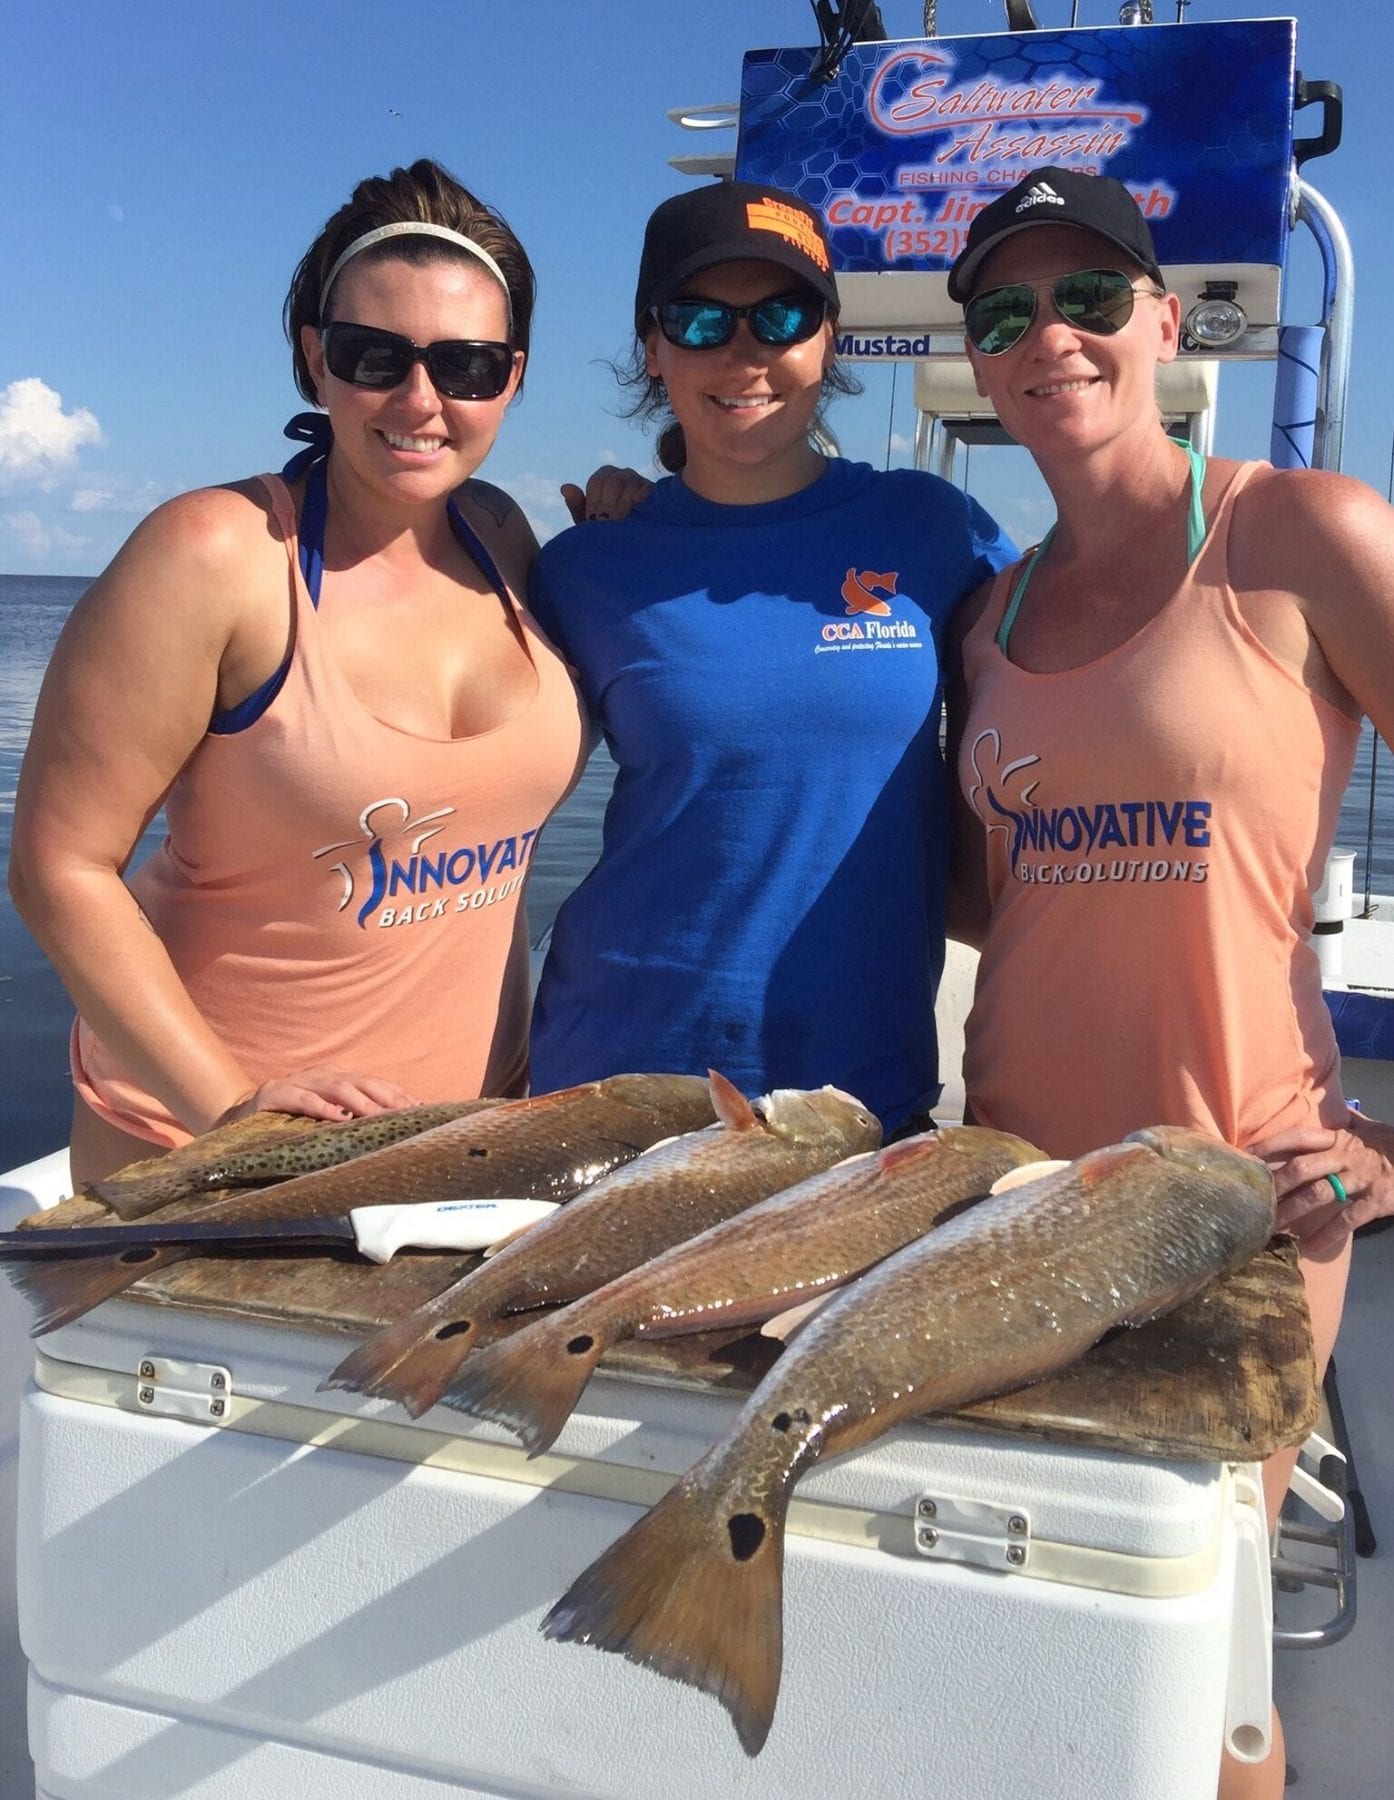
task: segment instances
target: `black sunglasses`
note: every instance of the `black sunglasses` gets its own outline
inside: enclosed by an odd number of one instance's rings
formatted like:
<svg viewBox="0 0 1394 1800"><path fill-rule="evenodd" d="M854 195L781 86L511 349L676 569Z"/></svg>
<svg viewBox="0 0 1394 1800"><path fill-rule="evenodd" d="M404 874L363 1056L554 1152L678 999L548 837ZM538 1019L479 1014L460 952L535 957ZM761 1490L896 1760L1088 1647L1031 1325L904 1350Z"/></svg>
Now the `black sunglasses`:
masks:
<svg viewBox="0 0 1394 1800"><path fill-rule="evenodd" d="M739 320L746 319L757 343L781 349L809 339L819 330L828 312L824 300L804 292L773 296L744 307L699 297L677 298L649 309L664 338L674 346L698 350L725 346L733 339Z"/></svg>
<svg viewBox="0 0 1394 1800"><path fill-rule="evenodd" d="M416 362L424 362L438 393L447 398L481 400L497 398L506 389L514 364L515 351L505 342L466 340L441 340L422 347L405 336L368 326L335 321L322 328L321 337L327 368L336 378L367 389L389 390L404 382Z"/></svg>
<svg viewBox="0 0 1394 1800"><path fill-rule="evenodd" d="M1037 282L1014 283L986 290L968 301L965 308L965 331L970 343L983 355L994 356L1009 350L1022 339L1036 315L1039 290L1046 289L1060 318L1081 330L1096 335L1115 335L1132 317L1136 293L1160 294L1155 286L1136 288L1133 278L1118 270L1088 269Z"/></svg>

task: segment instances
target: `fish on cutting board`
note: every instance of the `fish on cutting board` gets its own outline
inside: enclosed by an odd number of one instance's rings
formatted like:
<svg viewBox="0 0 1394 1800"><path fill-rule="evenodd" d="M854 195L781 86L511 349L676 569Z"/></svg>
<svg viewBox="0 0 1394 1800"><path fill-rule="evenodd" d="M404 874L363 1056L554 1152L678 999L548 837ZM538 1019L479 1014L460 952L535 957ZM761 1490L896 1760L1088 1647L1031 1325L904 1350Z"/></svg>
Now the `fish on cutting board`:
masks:
<svg viewBox="0 0 1394 1800"><path fill-rule="evenodd" d="M801 1182L677 1245L583 1297L476 1353L443 1397L456 1410L504 1424L517 1433L533 1456L552 1444L605 1351L627 1338L647 1339L760 1323L799 1300L826 1295L927 1231L949 1210L983 1194L1010 1169L1027 1174L1044 1154L1010 1133L962 1125L924 1134L848 1160Z"/></svg>
<svg viewBox="0 0 1394 1800"><path fill-rule="evenodd" d="M500 1103L346 1162L259 1190L215 1200L181 1202L163 1217L247 1225L284 1218L344 1217L356 1207L384 1204L402 1205L466 1198L507 1198L564 1201L666 1137L699 1128L714 1119L707 1082L698 1077L664 1074L625 1074L532 1098ZM197 1252L186 1245L155 1246L134 1241L129 1251L6 1263L6 1273L36 1307L35 1335L65 1324L149 1274Z"/></svg>
<svg viewBox="0 0 1394 1800"><path fill-rule="evenodd" d="M785 1518L794 1483L821 1457L858 1449L912 1415L952 1408L1041 1379L1069 1365L1116 1325L1141 1325L1255 1255L1273 1231L1273 1183L1264 1164L1195 1131L1159 1126L1078 1159L1065 1169L987 1199L889 1258L836 1297L798 1336L743 1406L726 1437L674 1484L662 1500L582 1573L542 1622L546 1637L603 1648L714 1694L728 1710L747 1754L760 1752L773 1722L782 1666L782 1582Z"/></svg>
<svg viewBox="0 0 1394 1800"><path fill-rule="evenodd" d="M130 1164L81 1192L103 1202L122 1219L135 1220L169 1204L232 1188L267 1185L345 1162L457 1118L470 1116L501 1102L482 1097L469 1101L431 1104L388 1111L338 1124L287 1114L257 1114L211 1130L164 1155Z"/></svg>
<svg viewBox="0 0 1394 1800"><path fill-rule="evenodd" d="M752 1103L715 1071L709 1077L719 1125L660 1147L591 1188L581 1201L543 1222L437 1297L369 1339L340 1363L323 1385L396 1400L417 1417L441 1397L464 1359L505 1314L571 1301L665 1249L880 1141L880 1124L861 1102L835 1089L778 1090Z"/></svg>

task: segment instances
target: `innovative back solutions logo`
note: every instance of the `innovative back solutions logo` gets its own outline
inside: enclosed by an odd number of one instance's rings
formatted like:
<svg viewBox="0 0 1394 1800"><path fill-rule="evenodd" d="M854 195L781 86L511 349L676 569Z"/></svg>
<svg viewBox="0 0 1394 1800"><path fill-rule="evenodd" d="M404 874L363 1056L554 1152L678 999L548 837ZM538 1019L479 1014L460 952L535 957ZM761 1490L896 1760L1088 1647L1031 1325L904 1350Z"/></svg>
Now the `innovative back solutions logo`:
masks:
<svg viewBox="0 0 1394 1800"><path fill-rule="evenodd" d="M1046 806L1037 804L1042 758L1033 752L1004 762L1001 735L991 726L978 734L969 751L974 778L967 797L990 838L1005 839L1011 877L1022 883L1052 886L1115 882L1206 882L1210 863L1193 852L1212 847L1211 801L1200 799L1128 799Z"/></svg>
<svg viewBox="0 0 1394 1800"><path fill-rule="evenodd" d="M492 843L461 844L427 854L425 845L448 829L443 822L457 811L450 805L413 817L410 802L399 796L387 796L368 804L358 816L359 836L321 847L312 853L315 860L350 851L328 866L342 884L336 911L343 913L362 892L355 919L360 929L405 925L475 911L508 898L523 885L523 871L539 828L497 839Z"/></svg>

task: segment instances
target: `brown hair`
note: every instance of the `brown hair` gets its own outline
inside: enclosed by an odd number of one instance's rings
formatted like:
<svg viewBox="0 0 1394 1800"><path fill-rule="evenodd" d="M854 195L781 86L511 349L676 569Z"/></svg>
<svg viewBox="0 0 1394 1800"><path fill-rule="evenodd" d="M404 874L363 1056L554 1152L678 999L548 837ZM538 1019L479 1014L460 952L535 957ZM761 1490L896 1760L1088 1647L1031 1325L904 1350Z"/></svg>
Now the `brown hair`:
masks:
<svg viewBox="0 0 1394 1800"><path fill-rule="evenodd" d="M349 201L328 220L296 268L286 299L282 318L292 354L295 383L300 393L313 405L319 402L300 341L302 326L318 328L330 322L332 303L325 305L324 280L341 253L361 235L390 223L428 223L446 227L473 239L495 259L505 276L512 321L511 346L527 352L535 297L535 276L526 252L505 219L459 183L439 163L423 158L384 177L370 177L357 184ZM402 235L362 251L364 259L397 260L420 265L447 260L476 261L467 250L438 238Z"/></svg>

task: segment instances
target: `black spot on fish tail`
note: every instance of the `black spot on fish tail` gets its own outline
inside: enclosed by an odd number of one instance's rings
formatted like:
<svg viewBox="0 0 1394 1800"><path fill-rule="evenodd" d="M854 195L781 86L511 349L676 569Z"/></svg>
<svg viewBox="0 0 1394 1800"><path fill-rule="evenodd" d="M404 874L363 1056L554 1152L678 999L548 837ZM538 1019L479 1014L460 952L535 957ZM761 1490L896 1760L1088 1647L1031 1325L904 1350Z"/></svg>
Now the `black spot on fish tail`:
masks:
<svg viewBox="0 0 1394 1800"><path fill-rule="evenodd" d="M540 1318L473 1354L444 1396L445 1403L466 1414L500 1423L515 1433L533 1458L549 1448L566 1424L606 1346L595 1334L579 1334L564 1342L569 1323L562 1312Z"/></svg>
<svg viewBox="0 0 1394 1800"><path fill-rule="evenodd" d="M133 1246L128 1252L87 1255L65 1253L50 1260L31 1259L4 1265L13 1284L37 1309L30 1335L38 1336L69 1323L133 1285L145 1274L185 1258L191 1253L182 1246Z"/></svg>
<svg viewBox="0 0 1394 1800"><path fill-rule="evenodd" d="M775 1415L770 1422L774 1429L783 1433L788 1432L794 1425L807 1426L811 1421L810 1416L805 1409L797 1409L792 1412L783 1411Z"/></svg>
<svg viewBox="0 0 1394 1800"><path fill-rule="evenodd" d="M737 1561L745 1562L758 1551L766 1536L766 1526L758 1515L750 1513L733 1514L727 1521L727 1529L733 1555Z"/></svg>
<svg viewBox="0 0 1394 1800"><path fill-rule="evenodd" d="M782 1517L770 1521L744 1559L730 1556L727 1534L712 1528L711 1495L704 1490L701 1463L575 1581L542 1622L544 1636L618 1653L663 1675L711 1693L729 1710L745 1753L753 1757L764 1746L773 1718L782 1667Z"/></svg>
<svg viewBox="0 0 1394 1800"><path fill-rule="evenodd" d="M320 1385L321 1390L335 1388L396 1401L416 1418L439 1400L464 1359L477 1341L476 1323L464 1318L437 1324L443 1309L437 1299L374 1334L343 1359Z"/></svg>

